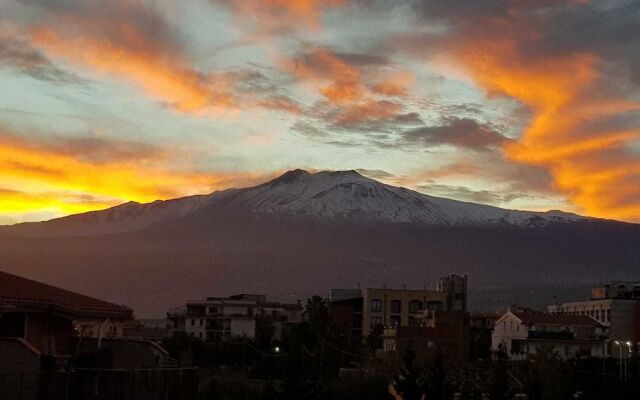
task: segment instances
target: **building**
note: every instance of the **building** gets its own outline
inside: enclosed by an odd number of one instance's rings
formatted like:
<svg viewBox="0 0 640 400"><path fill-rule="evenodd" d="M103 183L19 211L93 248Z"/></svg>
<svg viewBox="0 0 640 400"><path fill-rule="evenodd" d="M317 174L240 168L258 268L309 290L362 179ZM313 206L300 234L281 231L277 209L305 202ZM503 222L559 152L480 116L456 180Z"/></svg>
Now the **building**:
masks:
<svg viewBox="0 0 640 400"><path fill-rule="evenodd" d="M481 312L479 313L471 313L469 318L470 328L470 358L474 360L483 360L490 359L492 355L491 347L492 335L495 323L502 315L502 313L486 312Z"/></svg>
<svg viewBox="0 0 640 400"><path fill-rule="evenodd" d="M266 301L266 295L250 294L240 294L228 297L209 297L204 300L190 301L184 306L169 310L166 317L169 321L169 329L172 335L182 334L208 342L212 342L240 337L254 338L256 334L256 323L259 319L266 318L272 323L275 330L273 339L280 339L284 328L288 324L301 322L303 309L300 301L290 304Z"/></svg>
<svg viewBox="0 0 640 400"><path fill-rule="evenodd" d="M383 351L388 352L394 352L401 354L408 350L415 351L417 362L425 362L439 355L447 359L464 360L470 359L470 333L469 314L463 311L430 311L422 318L423 326L402 326L385 328L383 335Z"/></svg>
<svg viewBox="0 0 640 400"><path fill-rule="evenodd" d="M601 357L606 356L607 328L592 317L584 315L576 315L554 314L528 311L524 312L514 312L508 311L496 321L492 335L492 350L496 352L504 352L510 359L523 360L544 348L550 349L563 358L590 357Z"/></svg>
<svg viewBox="0 0 640 400"><path fill-rule="evenodd" d="M467 311L467 275L460 276L453 274L449 274L448 276L437 280L436 285L436 290L446 294L445 305L448 310L457 311Z"/></svg>
<svg viewBox="0 0 640 400"><path fill-rule="evenodd" d="M50 368L64 368L75 350L75 338L82 334L98 338L109 337L116 337L120 334L125 323L133 318L133 311L125 306L117 305L0 271L0 337L4 338L0 344L0 354L11 352L37 361L38 366L47 364ZM1 364L15 372L11 365L12 360L3 359Z"/></svg>
<svg viewBox="0 0 640 400"><path fill-rule="evenodd" d="M559 305L553 305L548 308L549 312L561 314L588 316L598 321L608 328L610 337L609 347L613 345L616 341L624 343L630 342L637 349L640 338L640 285L626 285L622 284L615 286L607 285L591 289L591 300L564 303ZM609 348L609 352L616 349Z"/></svg>
<svg viewBox="0 0 640 400"><path fill-rule="evenodd" d="M467 276L450 275L436 281L436 290L418 289L369 288L363 289L332 289L330 293L330 307L333 318L340 327L354 337L369 335L376 326L391 328L400 327L418 327L424 325L422 320L426 317L425 311L466 311L467 295Z"/></svg>

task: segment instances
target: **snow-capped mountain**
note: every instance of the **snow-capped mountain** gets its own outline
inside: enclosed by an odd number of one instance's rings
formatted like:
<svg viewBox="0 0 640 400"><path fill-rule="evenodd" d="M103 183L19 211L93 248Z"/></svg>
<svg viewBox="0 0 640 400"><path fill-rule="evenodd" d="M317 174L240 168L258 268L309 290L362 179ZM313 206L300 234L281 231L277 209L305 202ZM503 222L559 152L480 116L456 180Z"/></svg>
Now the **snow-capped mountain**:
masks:
<svg viewBox="0 0 640 400"><path fill-rule="evenodd" d="M312 173L300 169L287 172L272 181L250 188L224 190L208 194L143 204L131 202L105 210L75 215L40 223L19 224L8 229L22 234L68 236L104 234L137 231L156 224L200 213L214 213L222 210L236 213L240 212L289 218L335 219L357 223L362 222L405 223L427 225L468 225L501 224L524 226L539 226L549 223L577 221L586 218L577 215L558 211L536 212L511 210L426 195L405 188L388 185L366 177L355 171L327 171Z"/></svg>
<svg viewBox="0 0 640 400"><path fill-rule="evenodd" d="M297 169L258 186L145 204L128 203L105 210L75 215L50 221L0 227L0 269L128 305L149 316L164 315L168 307L183 303L185 299L245 292L264 293L283 300L295 296L325 295L330 288L408 284L419 288L448 273L468 273L473 286L512 288L512 294L499 299L477 292L476 301L489 296L501 305L522 302L523 285L535 285L523 298L539 296L542 304L550 304L558 293L545 297L538 294L540 287L552 287L557 284L580 285L601 281L639 279L640 251L640 225L585 217L557 212L539 213L503 209L430 196L375 181L353 171L308 173Z"/></svg>
<svg viewBox="0 0 640 400"><path fill-rule="evenodd" d="M558 211L552 211L543 213L511 210L426 195L405 188L388 185L363 176L354 170L346 171L327 171L312 173L302 170L293 170L268 183L251 188L214 193L210 198L212 204L227 203L235 207L259 213L278 214L317 218L334 218L395 223L411 223L435 225L480 224L511 224L524 225L552 222L573 221L585 218L577 215Z"/></svg>

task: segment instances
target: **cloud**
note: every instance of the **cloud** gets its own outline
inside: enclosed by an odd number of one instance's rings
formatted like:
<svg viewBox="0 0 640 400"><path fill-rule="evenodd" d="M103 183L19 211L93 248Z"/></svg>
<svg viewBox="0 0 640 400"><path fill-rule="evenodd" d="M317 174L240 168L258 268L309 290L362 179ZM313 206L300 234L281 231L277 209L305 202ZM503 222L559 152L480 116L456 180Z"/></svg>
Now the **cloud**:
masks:
<svg viewBox="0 0 640 400"><path fill-rule="evenodd" d="M510 192L505 193L486 190L475 190L462 186L455 186L432 183L419 185L415 189L430 195L477 203L493 205L503 205L518 199L532 200L536 198L529 194L524 193Z"/></svg>
<svg viewBox="0 0 640 400"><path fill-rule="evenodd" d="M208 193L219 188L225 188L235 185L247 185L262 181L266 177L262 174L188 170L172 167L172 161L181 156L175 150L170 153L154 147L132 142L90 138L78 139L67 139L61 143L54 140L25 138L3 130L0 134L0 180L2 187L0 194L0 207L3 211L4 219L8 218L7 213L19 214L24 212L35 213L43 212L52 213L56 216L102 208L132 200L142 202L179 197L186 195Z"/></svg>
<svg viewBox="0 0 640 400"><path fill-rule="evenodd" d="M224 0L212 0L212 3L226 7L230 10L236 23L254 38L265 38L270 36L285 35L290 35L301 29L317 32L322 29L322 15L324 11L342 6L348 2L344 0L264 0L246 1Z"/></svg>
<svg viewBox="0 0 640 400"><path fill-rule="evenodd" d="M620 116L640 111L640 103L637 98L640 37L640 5L634 2L599 3L567 1L532 1L514 2L496 0L480 4L469 0L456 0L448 2L426 1L414 5L421 24L437 22L445 26L439 33L412 33L396 37L393 43L407 54L418 55L444 70L458 70L467 75L490 96L502 96L516 100L528 108L531 117L518 140L503 143L504 152L511 162L544 169L552 175L555 190L563 193L585 213L590 215L630 220L640 220L640 186L631 184L638 182L640 158L629 149L640 137L640 124L630 118L620 127Z"/></svg>
<svg viewBox="0 0 640 400"><path fill-rule="evenodd" d="M61 83L80 83L84 81L77 76L61 68L56 65L40 51L32 47L29 42L10 35L2 30L0 30L0 67L6 67L11 68L40 80Z"/></svg>
<svg viewBox="0 0 640 400"><path fill-rule="evenodd" d="M408 130L402 133L403 138L406 143L415 143L428 147L445 145L477 151L492 151L510 140L504 136L494 127L488 124L484 124L469 118L461 118L451 117L445 119L442 125L430 126L424 126Z"/></svg>
<svg viewBox="0 0 640 400"><path fill-rule="evenodd" d="M217 116L257 107L292 113L300 113L299 106L282 94L276 93L273 86L267 87L268 78L254 70L242 66L232 71L216 70L201 70L195 66L180 32L176 27L170 24L158 8L139 0L114 0L106 8L99 2L68 1L62 2L30 1L25 2L40 11L39 17L21 27L22 40L36 50L31 56L32 62L50 59L108 77L119 79L132 85L160 104L182 113ZM23 51L19 54L24 61L30 56Z"/></svg>

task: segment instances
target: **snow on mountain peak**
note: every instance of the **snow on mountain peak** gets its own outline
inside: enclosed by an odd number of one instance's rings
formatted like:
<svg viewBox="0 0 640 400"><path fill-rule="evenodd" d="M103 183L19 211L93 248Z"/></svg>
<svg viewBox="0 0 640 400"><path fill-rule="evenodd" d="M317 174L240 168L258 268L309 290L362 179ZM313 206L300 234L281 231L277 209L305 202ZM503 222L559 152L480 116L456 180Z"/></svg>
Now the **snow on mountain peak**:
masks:
<svg viewBox="0 0 640 400"><path fill-rule="evenodd" d="M229 189L208 194L142 204L131 202L105 210L74 215L41 223L27 223L5 228L26 235L53 235L58 236L91 235L135 231L160 223L199 213L250 213L260 215L347 221L351 222L410 223L424 225L481 225L494 224L528 226L538 226L555 222L569 222L586 218L577 215L555 211L545 213L511 210L426 195L405 188L388 185L364 176L353 170L345 171L324 171L312 173L299 169L284 173L279 177L258 186L240 189Z"/></svg>
<svg viewBox="0 0 640 400"><path fill-rule="evenodd" d="M556 213L544 213L510 210L425 195L405 188L391 186L363 176L354 170L344 171L324 171L312 173L296 168L269 182L255 187L211 195L212 204L223 201L226 206L266 214L281 214L300 217L325 218L333 218L387 222L392 223L409 223L445 225L472 224L508 224L525 225L574 220L583 218L572 214Z"/></svg>

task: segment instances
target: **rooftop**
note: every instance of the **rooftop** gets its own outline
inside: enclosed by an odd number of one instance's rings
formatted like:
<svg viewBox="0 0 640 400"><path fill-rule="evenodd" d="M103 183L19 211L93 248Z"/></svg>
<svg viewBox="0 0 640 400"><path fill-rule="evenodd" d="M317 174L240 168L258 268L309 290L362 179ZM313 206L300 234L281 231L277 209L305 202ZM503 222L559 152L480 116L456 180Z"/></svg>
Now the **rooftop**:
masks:
<svg viewBox="0 0 640 400"><path fill-rule="evenodd" d="M538 312L532 312L518 313L517 311L514 315L525 323L536 325L553 325L576 326L598 326L602 324L591 317L584 315L553 314Z"/></svg>
<svg viewBox="0 0 640 400"><path fill-rule="evenodd" d="M41 311L46 310L59 311L78 319L89 318L105 318L128 319L133 317L133 311L128 307L111 303L25 278L5 272L0 271L0 304L2 310L25 309Z"/></svg>

